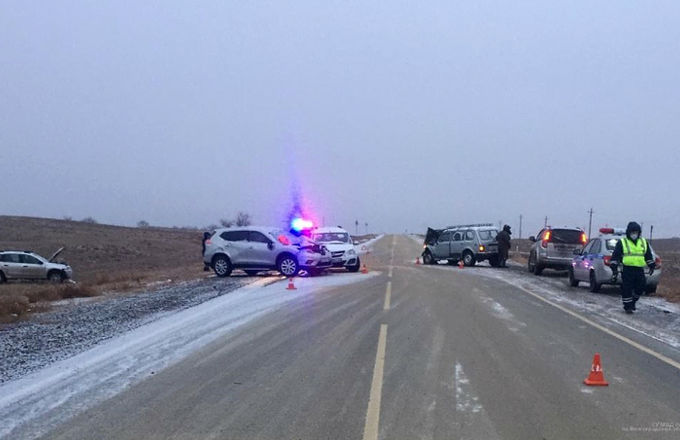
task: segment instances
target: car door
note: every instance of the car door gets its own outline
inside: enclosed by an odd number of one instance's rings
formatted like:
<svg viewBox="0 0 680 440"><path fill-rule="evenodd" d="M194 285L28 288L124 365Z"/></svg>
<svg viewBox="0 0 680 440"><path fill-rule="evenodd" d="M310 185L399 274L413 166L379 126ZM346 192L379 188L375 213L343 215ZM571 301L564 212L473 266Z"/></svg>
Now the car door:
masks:
<svg viewBox="0 0 680 440"><path fill-rule="evenodd" d="M595 239L589 242L585 247L580 255L575 255L573 261L576 264L573 264L573 269L575 278L579 280L584 281L588 280L589 275L587 271L588 269L585 267L587 263L586 257L588 253L592 247Z"/></svg>
<svg viewBox="0 0 680 440"><path fill-rule="evenodd" d="M7 253L0 256L1 260L2 270L7 278L22 278L22 263L20 258L20 254L14 253Z"/></svg>
<svg viewBox="0 0 680 440"><path fill-rule="evenodd" d="M22 262L22 278L29 279L45 279L47 276L45 266L43 262L31 255L23 254L19 256Z"/></svg>
<svg viewBox="0 0 680 440"><path fill-rule="evenodd" d="M225 231L220 234L220 238L224 240L223 246L233 265L238 266L243 265L246 256L245 254L248 247L247 235L247 231Z"/></svg>
<svg viewBox="0 0 680 440"><path fill-rule="evenodd" d="M475 237L474 231L470 230L464 231L464 232L462 236L461 251L462 252L467 249L472 249L474 254L477 249L474 245L474 241Z"/></svg>
<svg viewBox="0 0 680 440"><path fill-rule="evenodd" d="M248 231L248 246L245 253L248 264L260 267L267 267L274 266L276 263L271 240L267 238L264 234L258 231Z"/></svg>
<svg viewBox="0 0 680 440"><path fill-rule="evenodd" d="M435 253L436 258L444 259L449 257L451 250L451 231L444 231L438 238L436 243L434 247Z"/></svg>
<svg viewBox="0 0 680 440"><path fill-rule="evenodd" d="M599 238L592 240L592 244L588 250L584 254L584 269L586 269L585 275L589 277L591 269L594 269L598 280L603 278L602 273L602 268L600 267L603 263L601 251L601 244L602 242Z"/></svg>
<svg viewBox="0 0 680 440"><path fill-rule="evenodd" d="M460 231L455 231L452 236L451 249L451 257L457 259L461 259L462 250L462 246L464 242L464 232Z"/></svg>

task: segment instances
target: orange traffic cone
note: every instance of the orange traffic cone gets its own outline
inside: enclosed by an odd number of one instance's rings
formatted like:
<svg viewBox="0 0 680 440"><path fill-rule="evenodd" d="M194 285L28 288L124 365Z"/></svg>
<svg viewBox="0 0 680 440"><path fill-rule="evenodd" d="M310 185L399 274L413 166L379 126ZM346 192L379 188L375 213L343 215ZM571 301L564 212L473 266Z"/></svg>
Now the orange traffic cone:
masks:
<svg viewBox="0 0 680 440"><path fill-rule="evenodd" d="M289 280L288 285L286 290L296 290L292 276Z"/></svg>
<svg viewBox="0 0 680 440"><path fill-rule="evenodd" d="M590 373L588 377L584 380L584 384L591 386L607 386L608 384L604 378L603 371L601 366L600 353L595 353Z"/></svg>
<svg viewBox="0 0 680 440"><path fill-rule="evenodd" d="M365 263L364 263L361 269L361 273L364 274L368 274L368 272L369 272Z"/></svg>
<svg viewBox="0 0 680 440"><path fill-rule="evenodd" d="M416 265L420 265L421 263L420 264L420 259L418 256L415 263Z"/></svg>
<svg viewBox="0 0 680 440"><path fill-rule="evenodd" d="M465 268L464 267L464 263L462 259L458 261L458 267L461 269Z"/></svg>

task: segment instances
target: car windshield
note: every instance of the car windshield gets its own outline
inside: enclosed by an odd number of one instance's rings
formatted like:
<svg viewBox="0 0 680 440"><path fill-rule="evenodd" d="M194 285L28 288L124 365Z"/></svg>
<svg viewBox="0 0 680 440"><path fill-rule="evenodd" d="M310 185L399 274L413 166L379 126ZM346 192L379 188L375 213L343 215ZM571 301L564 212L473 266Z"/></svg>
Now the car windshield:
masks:
<svg viewBox="0 0 680 440"><path fill-rule="evenodd" d="M568 229L552 229L551 241L554 243L575 244L581 244L582 231L578 230Z"/></svg>
<svg viewBox="0 0 680 440"><path fill-rule="evenodd" d="M486 241L490 240L494 240L498 232L498 231L494 229L492 230L482 230L478 231L479 236L481 240Z"/></svg>
<svg viewBox="0 0 680 440"><path fill-rule="evenodd" d="M326 233L322 233L314 234L313 238L316 242L327 243L349 243L349 234L342 232L328 232Z"/></svg>

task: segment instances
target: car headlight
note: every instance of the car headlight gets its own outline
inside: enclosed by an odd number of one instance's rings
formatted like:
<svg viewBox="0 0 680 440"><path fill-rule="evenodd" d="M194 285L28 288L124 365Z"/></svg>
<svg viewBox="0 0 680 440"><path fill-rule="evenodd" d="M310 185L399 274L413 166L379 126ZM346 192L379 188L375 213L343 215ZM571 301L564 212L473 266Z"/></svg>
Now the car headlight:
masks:
<svg viewBox="0 0 680 440"><path fill-rule="evenodd" d="M351 256L352 255L356 255L356 253L354 249L351 249L346 252L346 254Z"/></svg>

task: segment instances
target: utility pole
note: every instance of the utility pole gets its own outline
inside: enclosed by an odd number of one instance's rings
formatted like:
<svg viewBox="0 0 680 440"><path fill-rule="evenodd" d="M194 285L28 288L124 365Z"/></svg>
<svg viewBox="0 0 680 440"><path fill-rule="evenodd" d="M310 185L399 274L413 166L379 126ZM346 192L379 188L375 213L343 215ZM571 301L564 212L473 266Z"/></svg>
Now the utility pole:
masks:
<svg viewBox="0 0 680 440"><path fill-rule="evenodd" d="M594 212L592 206L591 208L588 212L589 214L589 218L588 235L589 240L591 236L592 221L592 217Z"/></svg>
<svg viewBox="0 0 680 440"><path fill-rule="evenodd" d="M355 227L356 235L359 235L358 229L359 227L359 221L357 220L355 220Z"/></svg>
<svg viewBox="0 0 680 440"><path fill-rule="evenodd" d="M650 234L649 238L650 236L649 241L651 242L653 235L653 225L651 225L650 228Z"/></svg>
<svg viewBox="0 0 680 440"><path fill-rule="evenodd" d="M522 237L522 223L523 217L520 213L519 220L519 239L523 238Z"/></svg>
<svg viewBox="0 0 680 440"><path fill-rule="evenodd" d="M544 228L547 228L548 218L549 217L545 216L544 224Z"/></svg>
<svg viewBox="0 0 680 440"><path fill-rule="evenodd" d="M365 232L367 236L368 234L368 222L365 222Z"/></svg>

